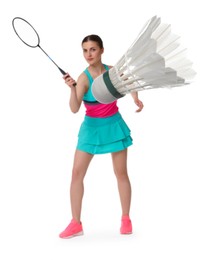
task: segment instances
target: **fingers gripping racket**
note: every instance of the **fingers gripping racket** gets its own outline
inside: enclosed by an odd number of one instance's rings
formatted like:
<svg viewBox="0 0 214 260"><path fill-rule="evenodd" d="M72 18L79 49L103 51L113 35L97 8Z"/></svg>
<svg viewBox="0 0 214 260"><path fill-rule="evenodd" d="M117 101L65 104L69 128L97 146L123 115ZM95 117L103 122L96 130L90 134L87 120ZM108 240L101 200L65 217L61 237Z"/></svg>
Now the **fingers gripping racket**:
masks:
<svg viewBox="0 0 214 260"><path fill-rule="evenodd" d="M67 74L66 73L66 72L59 67L54 61L44 50L40 45L40 39L39 35L32 25L27 21L24 19L20 17L15 17L12 21L13 28L16 34L23 43L32 48L34 48L39 47L42 51L56 66L63 75Z"/></svg>

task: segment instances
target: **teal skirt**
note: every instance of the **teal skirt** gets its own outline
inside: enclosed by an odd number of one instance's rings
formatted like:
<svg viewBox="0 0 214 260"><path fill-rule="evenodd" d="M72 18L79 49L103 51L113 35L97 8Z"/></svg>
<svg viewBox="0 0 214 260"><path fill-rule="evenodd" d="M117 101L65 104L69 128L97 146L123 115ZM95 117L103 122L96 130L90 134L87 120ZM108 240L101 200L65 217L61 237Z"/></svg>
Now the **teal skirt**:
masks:
<svg viewBox="0 0 214 260"><path fill-rule="evenodd" d="M85 116L84 120L80 128L78 136L78 140L77 149L91 154L100 154L117 152L125 149L132 144L132 139L130 135L130 130L129 128L123 119L119 112L114 115L106 118L96 118Z"/></svg>

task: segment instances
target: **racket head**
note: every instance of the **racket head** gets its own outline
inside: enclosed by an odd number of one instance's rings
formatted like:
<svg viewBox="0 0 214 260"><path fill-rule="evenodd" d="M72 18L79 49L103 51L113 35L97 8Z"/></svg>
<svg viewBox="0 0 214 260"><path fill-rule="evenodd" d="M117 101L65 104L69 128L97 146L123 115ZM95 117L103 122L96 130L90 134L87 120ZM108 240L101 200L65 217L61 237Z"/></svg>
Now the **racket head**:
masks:
<svg viewBox="0 0 214 260"><path fill-rule="evenodd" d="M15 17L12 21L12 25L14 30L16 34L23 43L32 48L34 48L38 47L40 43L40 39L39 35L33 26L26 20L20 17Z"/></svg>

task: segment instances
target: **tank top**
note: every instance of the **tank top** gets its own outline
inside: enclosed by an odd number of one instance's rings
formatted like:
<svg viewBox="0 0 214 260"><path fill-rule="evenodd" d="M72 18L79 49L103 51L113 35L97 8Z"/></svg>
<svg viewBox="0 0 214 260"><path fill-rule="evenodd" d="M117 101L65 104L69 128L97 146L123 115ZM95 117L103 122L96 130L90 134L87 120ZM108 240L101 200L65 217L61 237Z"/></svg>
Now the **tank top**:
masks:
<svg viewBox="0 0 214 260"><path fill-rule="evenodd" d="M118 112L117 101L115 101L109 104L102 104L97 101L94 97L91 90L93 79L88 69L85 69L84 72L86 75L89 81L89 88L87 92L85 94L83 98L83 102L86 109L86 116L92 117L103 118L111 116L117 113ZM108 70L109 70L108 66L104 64L105 69Z"/></svg>

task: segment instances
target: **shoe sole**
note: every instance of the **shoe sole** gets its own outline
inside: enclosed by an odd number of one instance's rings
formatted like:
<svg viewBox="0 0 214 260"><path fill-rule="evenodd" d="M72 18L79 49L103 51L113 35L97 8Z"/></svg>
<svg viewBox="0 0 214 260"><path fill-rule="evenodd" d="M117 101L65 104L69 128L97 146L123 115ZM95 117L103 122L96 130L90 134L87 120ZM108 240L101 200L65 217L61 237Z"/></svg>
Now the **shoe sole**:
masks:
<svg viewBox="0 0 214 260"><path fill-rule="evenodd" d="M84 234L82 230L81 232L79 232L70 236L65 237L61 237L59 238L65 239L69 239L74 237L83 235Z"/></svg>
<svg viewBox="0 0 214 260"><path fill-rule="evenodd" d="M131 232L128 232L124 233L119 233L122 235L129 235L133 233Z"/></svg>

